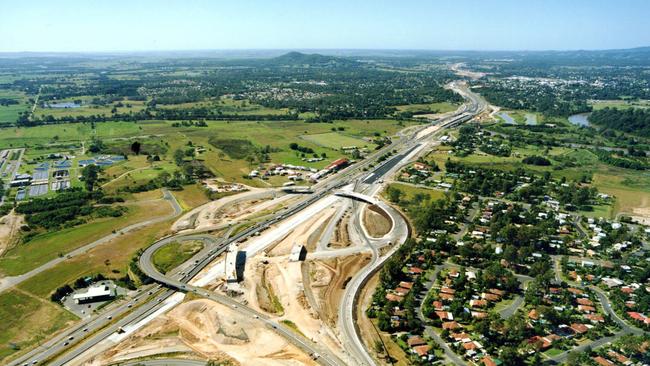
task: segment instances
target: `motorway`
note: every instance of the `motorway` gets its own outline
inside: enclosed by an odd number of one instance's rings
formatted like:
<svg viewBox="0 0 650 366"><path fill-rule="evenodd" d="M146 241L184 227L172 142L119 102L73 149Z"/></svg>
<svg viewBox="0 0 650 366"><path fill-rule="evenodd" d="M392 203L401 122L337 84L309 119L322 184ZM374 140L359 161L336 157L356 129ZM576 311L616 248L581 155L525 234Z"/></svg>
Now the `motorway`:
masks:
<svg viewBox="0 0 650 366"><path fill-rule="evenodd" d="M321 181L313 186L314 193L294 205L269 216L267 220L245 230L231 238L218 240L209 236L172 236L156 242L141 256L140 265L144 272L170 289L157 291L150 285L130 302L109 309L105 313L64 332L12 363L17 365L33 360L48 360L54 358L52 365L63 365L75 359L116 332L121 327L125 328L162 310L169 304L173 295L177 290L183 292L191 291L231 307L244 315L257 319L309 354L318 354L318 362L325 365L344 365L345 363L332 353L262 314L239 303L231 298L186 284L213 260L229 243L241 241L264 230L299 212L349 182L366 179L361 192L377 193L377 184L384 176L393 172L426 146L428 135L418 136L419 132L430 126L411 128L409 135L404 135L394 143L377 151L363 161L353 165ZM374 245L369 244L374 254L371 264L358 273L347 287L342 312L344 343L355 359L360 360L359 364L374 364L358 334L354 317L354 311L359 290L371 275L376 272L405 239L407 235L400 242L396 242L390 252L380 258ZM157 272L150 262L150 256L154 249L171 241L187 238L198 238L205 241L209 250L204 250L193 258L193 263L185 275L165 276ZM471 102L470 106L463 109L460 116L452 116L437 122L443 129L468 120L485 109L485 104L475 95L455 85L458 92ZM378 158L392 150L399 150L399 154L372 169L372 173L368 174L367 170ZM64 345L63 340L73 338L70 346ZM390 217L403 219L394 210ZM180 208L175 208L175 214L180 214ZM391 208L386 205L384 209L390 212ZM172 196L172 204L178 205Z"/></svg>
<svg viewBox="0 0 650 366"><path fill-rule="evenodd" d="M380 201L379 205L392 219L394 224L391 233L394 245L389 252L380 257L378 251L374 245L367 243L372 249L373 257L370 263L352 278L346 288L339 311L339 330L341 334L343 343L349 355L353 357L357 365L376 365L375 361L369 353L360 335L356 322L356 312L359 293L365 284L382 266L408 237L408 228L405 220L396 210ZM409 138L410 142L403 152L388 160L366 177L356 191L366 193L372 197L380 188L376 183L381 182L382 178L395 172L404 164L411 160L431 142L431 136L427 134L422 134L418 131ZM460 94L470 102L468 107L459 110L460 114L451 116L438 122L441 127L437 132L445 128L453 127L470 119L487 109L487 104L477 95L464 88L452 83L452 87Z"/></svg>

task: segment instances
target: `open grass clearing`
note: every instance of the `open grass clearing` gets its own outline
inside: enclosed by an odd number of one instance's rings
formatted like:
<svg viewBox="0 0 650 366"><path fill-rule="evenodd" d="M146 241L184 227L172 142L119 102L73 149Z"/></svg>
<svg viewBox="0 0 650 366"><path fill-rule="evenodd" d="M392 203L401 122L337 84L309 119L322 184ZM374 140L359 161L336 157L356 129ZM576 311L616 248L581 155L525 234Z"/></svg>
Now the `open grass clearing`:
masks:
<svg viewBox="0 0 650 366"><path fill-rule="evenodd" d="M52 334L70 324L77 319L73 314L51 302L36 297L19 289L12 289L0 294L0 363L4 363L6 358L43 340Z"/></svg>
<svg viewBox="0 0 650 366"><path fill-rule="evenodd" d="M336 132L329 132L325 133L299 136L303 139L315 143L315 144L337 150L346 147L369 148L367 149L373 150L376 146L375 144L362 139L349 136Z"/></svg>
<svg viewBox="0 0 650 366"><path fill-rule="evenodd" d="M203 248L203 243L200 241L184 241L180 242L172 242L162 247L155 252L152 259L155 266L160 272L164 274L177 267L189 259L197 253Z"/></svg>
<svg viewBox="0 0 650 366"><path fill-rule="evenodd" d="M100 273L111 278L118 278L127 274L127 264L139 249L146 247L159 238L169 233L169 229L172 220L149 225L129 233L124 234L79 256L74 257L23 282L18 287L46 300L54 290L63 284L72 282L79 277Z"/></svg>
<svg viewBox="0 0 650 366"><path fill-rule="evenodd" d="M445 194L444 191L439 190L432 188L421 187L403 183L390 183L389 186L394 189L398 189L403 192L403 197L402 195L401 200L407 201L411 201L417 194L421 194L428 195L431 200L435 200L439 199L444 198ZM383 194L385 195L386 191L384 189Z"/></svg>
<svg viewBox="0 0 650 366"><path fill-rule="evenodd" d="M417 104L401 105L393 106L400 112L405 112L428 113L445 113L450 112L456 110L459 106L458 104L445 102L440 102L436 103L429 103Z"/></svg>
<svg viewBox="0 0 650 366"><path fill-rule="evenodd" d="M129 205L129 210L123 216L115 218L103 218L75 227L39 235L29 242L19 244L7 250L0 260L0 271L5 275L13 276L27 272L57 257L108 235L114 230L118 230L132 224L170 214L172 210L168 203L160 201L140 202Z"/></svg>
<svg viewBox="0 0 650 366"><path fill-rule="evenodd" d="M650 108L650 100L592 100L588 102L593 108L594 110L598 110L606 108L628 109L631 108Z"/></svg>
<svg viewBox="0 0 650 366"><path fill-rule="evenodd" d="M173 194L176 198L184 211L188 211L194 208L202 205L210 201L205 191L204 187L197 183L197 184L183 186L183 190L179 191L174 191Z"/></svg>

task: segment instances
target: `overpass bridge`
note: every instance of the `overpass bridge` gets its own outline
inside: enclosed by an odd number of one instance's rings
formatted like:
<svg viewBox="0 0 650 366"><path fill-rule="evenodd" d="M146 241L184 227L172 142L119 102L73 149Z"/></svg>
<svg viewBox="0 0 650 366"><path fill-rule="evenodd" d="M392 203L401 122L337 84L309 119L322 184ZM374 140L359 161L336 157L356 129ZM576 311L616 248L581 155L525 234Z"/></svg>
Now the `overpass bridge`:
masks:
<svg viewBox="0 0 650 366"><path fill-rule="evenodd" d="M350 191L339 190L335 192L334 191L334 195L341 197L344 197L349 198L367 203L375 205L379 205L380 202L376 199L367 195L361 193Z"/></svg>

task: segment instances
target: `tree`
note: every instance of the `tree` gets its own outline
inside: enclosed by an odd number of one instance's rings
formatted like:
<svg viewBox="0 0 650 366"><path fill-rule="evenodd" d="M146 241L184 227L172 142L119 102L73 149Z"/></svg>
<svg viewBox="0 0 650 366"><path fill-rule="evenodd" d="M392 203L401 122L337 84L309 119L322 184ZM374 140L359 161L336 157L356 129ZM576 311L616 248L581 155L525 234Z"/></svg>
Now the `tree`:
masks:
<svg viewBox="0 0 650 366"><path fill-rule="evenodd" d="M389 200L394 203L399 203L400 201L400 199L403 194L403 193L400 189L392 187L389 186L388 192Z"/></svg>
<svg viewBox="0 0 650 366"><path fill-rule="evenodd" d="M183 164L185 155L183 151L179 149L175 150L173 157L176 164L176 165L180 166Z"/></svg>
<svg viewBox="0 0 650 366"><path fill-rule="evenodd" d="M131 144L131 150L135 155L139 155L141 150L141 143L138 141L136 141Z"/></svg>
<svg viewBox="0 0 650 366"><path fill-rule="evenodd" d="M102 169L96 165L92 164L87 166L82 169L82 180L84 181L85 187L88 191L93 191L94 188L99 178L99 173Z"/></svg>

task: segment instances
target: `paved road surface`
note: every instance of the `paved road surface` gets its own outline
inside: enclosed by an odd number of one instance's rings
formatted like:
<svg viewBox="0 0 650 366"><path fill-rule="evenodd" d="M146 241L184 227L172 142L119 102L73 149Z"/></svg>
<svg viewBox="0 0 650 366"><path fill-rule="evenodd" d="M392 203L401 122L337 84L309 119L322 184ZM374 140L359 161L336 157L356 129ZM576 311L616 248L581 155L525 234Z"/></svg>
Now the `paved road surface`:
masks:
<svg viewBox="0 0 650 366"><path fill-rule="evenodd" d="M144 304L133 309L115 308L113 312L102 315L113 314L124 317L107 326L107 321L96 320L98 324L91 328L75 329L49 341L60 346L48 348L44 352L40 348L31 353L43 359L51 357L63 351L61 343L55 343L62 337L73 334L82 338L77 332L95 333L70 352L66 353L51 364L63 365L113 334L118 327L134 323L161 309L175 290L190 291L230 306L247 316L256 317L302 349L311 353L318 349L320 355L319 362L328 365L342 365L343 363L330 352L297 335L294 331L273 322L253 310L241 305L231 298L187 285L186 282L208 264L215 251L202 259L198 259L198 264L193 266L189 273L177 279L170 277L157 277L152 272L152 277L172 288L171 290L160 290L154 299L141 300ZM418 131L426 127L421 128L414 128L412 136L402 138L371 155L369 158L321 181L313 186L315 193L301 202L276 215L264 222L240 233L234 237L219 244L222 249L230 242L240 240L266 228L307 207L335 189L346 183L346 180L354 180L368 173L362 172L380 156L393 148L403 152L374 170L379 170L378 178L396 168L403 159L420 146L415 137ZM379 260L375 251L374 264L365 268L348 287L351 291L352 302L344 306L346 323L352 327L344 327L362 359L369 358L368 364L374 364L358 335L354 322L354 301L362 284L372 273L380 268L383 263L399 246L395 245L391 252ZM475 104L466 110L476 112L478 108ZM146 261L141 263L145 269L151 270ZM172 196L173 204L177 204Z"/></svg>

